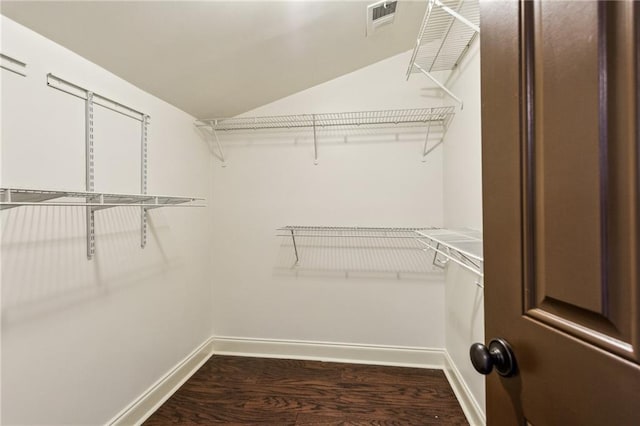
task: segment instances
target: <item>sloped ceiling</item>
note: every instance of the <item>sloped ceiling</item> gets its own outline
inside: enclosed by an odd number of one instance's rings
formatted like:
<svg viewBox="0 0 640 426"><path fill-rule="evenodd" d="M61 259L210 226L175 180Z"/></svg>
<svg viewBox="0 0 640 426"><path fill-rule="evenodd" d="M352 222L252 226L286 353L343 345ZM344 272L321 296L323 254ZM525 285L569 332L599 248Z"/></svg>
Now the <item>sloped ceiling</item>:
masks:
<svg viewBox="0 0 640 426"><path fill-rule="evenodd" d="M180 1L163 2L155 1L124 2L114 1L55 1L33 2L1 1L0 13L51 39L160 98L199 118L227 117L235 115L355 70L412 48L426 7L426 1L399 1L395 22L366 37L366 7L372 1L222 1L202 2Z"/></svg>

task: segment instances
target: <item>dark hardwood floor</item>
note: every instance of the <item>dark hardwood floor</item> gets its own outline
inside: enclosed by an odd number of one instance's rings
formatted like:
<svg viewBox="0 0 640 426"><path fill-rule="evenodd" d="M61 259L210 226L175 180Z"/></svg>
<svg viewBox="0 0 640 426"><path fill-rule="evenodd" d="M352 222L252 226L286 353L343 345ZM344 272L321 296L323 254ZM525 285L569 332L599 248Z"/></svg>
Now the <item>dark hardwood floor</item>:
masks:
<svg viewBox="0 0 640 426"><path fill-rule="evenodd" d="M464 425L468 424L460 407L442 371L412 368L378 366L310 361L220 356L213 356L165 403L143 424L148 426L172 424L240 424L305 425L428 425L433 424Z"/></svg>

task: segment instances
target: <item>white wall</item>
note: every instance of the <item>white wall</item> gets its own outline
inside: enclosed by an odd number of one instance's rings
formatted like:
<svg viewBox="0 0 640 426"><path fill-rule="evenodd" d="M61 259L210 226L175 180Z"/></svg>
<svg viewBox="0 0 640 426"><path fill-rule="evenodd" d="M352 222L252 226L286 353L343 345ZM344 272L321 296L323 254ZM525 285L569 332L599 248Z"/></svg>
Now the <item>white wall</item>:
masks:
<svg viewBox="0 0 640 426"><path fill-rule="evenodd" d="M368 249L349 251L349 256L340 256L333 240L305 241L300 249L301 264L294 268L290 239L276 237L276 228L287 225L366 226L402 227L442 225L442 148L434 150L423 164L420 158L426 130L387 130L349 133L345 143L344 132L321 133L319 139L319 164L314 166L312 140L309 132L268 134L264 132L239 136L221 135L228 161L227 168L214 167L214 268L219 279L214 282L213 332L218 336L436 348L444 347L444 290L441 273L430 270L430 258L426 257L413 273L395 273L406 268L396 250L388 250L382 258L371 261ZM252 111L247 115L293 114L439 106L443 101L424 88L429 84L421 78L405 82L404 75L409 59L409 51Z"/></svg>
<svg viewBox="0 0 640 426"><path fill-rule="evenodd" d="M458 111L448 131L444 146L444 223L447 228L467 228L482 230L481 159L481 112L480 89L480 61L479 42L476 40L451 80L451 90L462 98L465 107ZM485 378L474 370L469 359L469 348L473 342L484 342L484 301L483 290L475 284L477 277L473 274L454 264L449 265L446 276L446 349L481 411L485 411Z"/></svg>
<svg viewBox="0 0 640 426"><path fill-rule="evenodd" d="M423 128L374 131L320 132L319 164L314 166L312 140L308 132L257 133L234 136L221 135L229 165L224 168L210 156L190 116L145 93L69 51L2 17L2 51L29 63L27 79L2 70L1 177L3 186L84 190L84 102L45 86L48 71L151 114L149 192L208 197L207 209L159 209L151 212L150 239L146 249L139 249L139 214L135 207L97 211L97 254L93 261L86 261L83 208L23 207L2 212L2 421L7 424L93 424L106 422L210 335L233 337L447 349L471 393L484 410L484 378L471 370L467 349L473 341L483 341L483 297L472 276L452 265L445 278L413 249L408 262L405 247L372 248L359 239L364 248L339 248L341 240L300 241L301 265L294 267L291 240L276 237L276 228L285 225L376 226L439 226L481 228L479 51L476 43L451 87L465 99L465 109L457 112L445 142L422 162ZM437 96L428 80L415 75L407 83L403 77L410 56L407 52L254 110L249 115L368 110L437 106L453 103ZM97 191L139 192L139 131L137 123L98 108L96 112Z"/></svg>
<svg viewBox="0 0 640 426"><path fill-rule="evenodd" d="M210 237L211 209L171 208L151 210L148 246L140 249L139 208L115 208L96 212L96 257L89 262L86 257L84 209L80 207L21 207L2 211L2 424L104 424L211 335ZM84 101L46 86L46 74L50 72L151 115L148 193L207 197L211 206L211 169L213 161L202 139L193 128L193 118L61 47L6 18L1 16L2 52L28 63L28 78L2 70L1 177L3 187L84 190ZM96 106L96 191L139 192L140 154L140 123Z"/></svg>

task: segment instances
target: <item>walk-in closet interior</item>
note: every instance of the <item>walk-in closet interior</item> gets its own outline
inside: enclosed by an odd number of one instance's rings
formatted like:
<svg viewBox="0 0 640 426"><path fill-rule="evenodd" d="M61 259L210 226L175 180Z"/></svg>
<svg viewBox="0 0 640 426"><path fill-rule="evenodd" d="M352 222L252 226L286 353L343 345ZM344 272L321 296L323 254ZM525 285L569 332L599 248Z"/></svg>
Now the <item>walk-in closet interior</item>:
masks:
<svg viewBox="0 0 640 426"><path fill-rule="evenodd" d="M134 424L144 421L213 354L413 367L443 371L470 425L485 423L485 382L469 362L469 345L484 341L480 88L480 21L478 0L372 1L362 2L3 2L1 6L1 172L2 424Z"/></svg>

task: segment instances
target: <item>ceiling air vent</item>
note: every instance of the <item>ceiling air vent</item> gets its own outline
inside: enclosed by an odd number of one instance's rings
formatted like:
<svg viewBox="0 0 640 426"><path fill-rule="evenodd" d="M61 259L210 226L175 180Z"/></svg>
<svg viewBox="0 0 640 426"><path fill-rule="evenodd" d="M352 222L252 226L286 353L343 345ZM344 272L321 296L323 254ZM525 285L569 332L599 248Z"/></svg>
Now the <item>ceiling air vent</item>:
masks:
<svg viewBox="0 0 640 426"><path fill-rule="evenodd" d="M367 28L366 35L368 36L372 34L381 26L392 23L395 17L397 1L380 1L367 6Z"/></svg>

